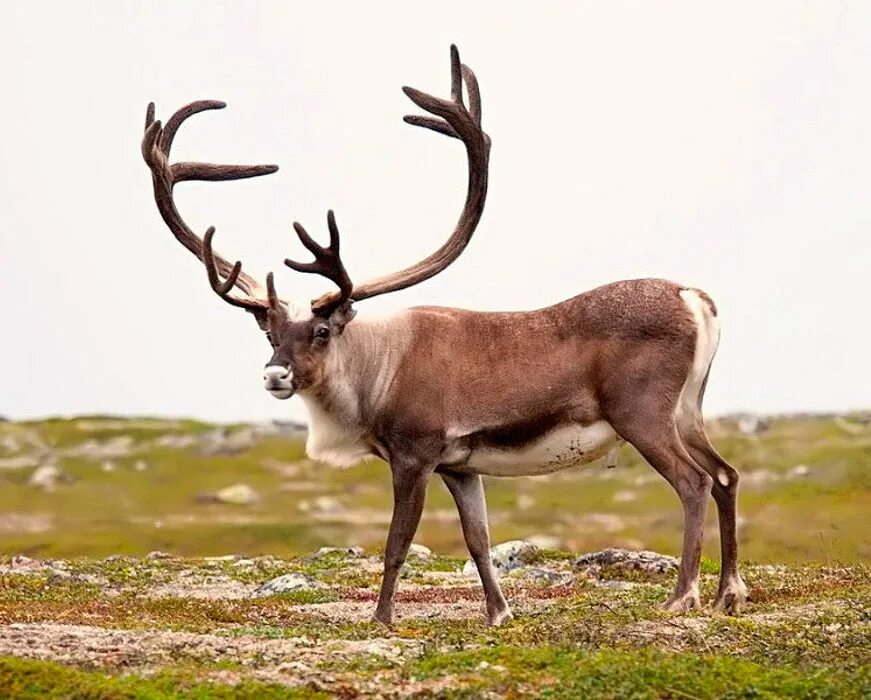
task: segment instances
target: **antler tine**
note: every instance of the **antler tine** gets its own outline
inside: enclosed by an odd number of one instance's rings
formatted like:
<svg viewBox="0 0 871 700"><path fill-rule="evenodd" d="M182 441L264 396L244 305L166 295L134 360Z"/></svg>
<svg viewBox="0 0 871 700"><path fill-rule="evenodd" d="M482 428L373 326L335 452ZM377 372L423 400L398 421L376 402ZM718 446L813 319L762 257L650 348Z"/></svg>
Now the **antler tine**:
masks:
<svg viewBox="0 0 871 700"><path fill-rule="evenodd" d="M202 111L218 109L223 109L227 106L225 102L214 100L199 100L191 103L177 110L167 121L160 143L160 147L163 153L168 157L176 134L180 126L190 117Z"/></svg>
<svg viewBox="0 0 871 700"><path fill-rule="evenodd" d="M215 258L212 247L212 239L216 229L212 226L207 229L203 239L203 260L210 285L217 295L232 305L247 309L256 308L264 308L265 304L262 300L249 297L241 298L230 295L230 291L234 288L241 273L242 265L241 261L236 261L226 279L222 282L215 262Z"/></svg>
<svg viewBox="0 0 871 700"><path fill-rule="evenodd" d="M339 292L329 293L320 297L312 302L312 309L316 312L323 312L337 307L349 299L353 290L353 285L340 256L340 236L333 211L329 210L327 216L328 227L330 234L330 244L327 248L322 246L313 239L299 222L294 222L293 226L301 242L316 257L313 262L306 263L295 261L289 258L285 260L285 264L292 269L299 272L318 274L334 282L339 288Z"/></svg>
<svg viewBox="0 0 871 700"><path fill-rule="evenodd" d="M155 119L155 102L150 102L147 107L145 123L145 130L147 131Z"/></svg>
<svg viewBox="0 0 871 700"><path fill-rule="evenodd" d="M458 49L453 43L450 48L451 66L451 97L452 101L463 106L462 81L462 71Z"/></svg>
<svg viewBox="0 0 871 700"><path fill-rule="evenodd" d="M169 156L174 138L180 126L190 117L202 111L225 108L225 103L214 100L201 100L187 105L176 111L163 126L155 117L154 103L149 104L146 112L145 131L141 145L143 157L151 170L156 203L164 221L177 239L181 243L206 265L210 283L215 292L231 304L252 310L265 308L262 285L241 270L241 263L232 264L211 249L212 234L207 234L208 243L195 234L182 218L173 199L174 184L190 180L215 181L242 179L273 173L279 168L274 165L232 165L191 162L169 163ZM229 292L235 286L244 293L244 297L231 296Z"/></svg>
<svg viewBox="0 0 871 700"><path fill-rule="evenodd" d="M267 275L266 279L267 287L268 301L270 309L275 310L278 308L279 300L275 289L273 272L270 271Z"/></svg>
<svg viewBox="0 0 871 700"><path fill-rule="evenodd" d="M474 119L476 124L481 127L481 99L477 79L473 71L467 65L461 65L463 78L469 97L469 110Z"/></svg>

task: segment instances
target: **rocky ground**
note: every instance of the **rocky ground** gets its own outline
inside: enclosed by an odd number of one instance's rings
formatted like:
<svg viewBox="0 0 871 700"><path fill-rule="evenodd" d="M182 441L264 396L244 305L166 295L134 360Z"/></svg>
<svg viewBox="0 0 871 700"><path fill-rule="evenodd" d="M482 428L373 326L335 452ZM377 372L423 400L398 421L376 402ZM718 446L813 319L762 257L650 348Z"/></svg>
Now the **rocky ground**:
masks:
<svg viewBox="0 0 871 700"><path fill-rule="evenodd" d="M226 556L188 560L153 551L147 558L112 557L101 560L38 560L17 556L0 563L0 686L12 697L503 697L867 697L871 690L871 576L865 567L818 567L748 566L745 573L753 599L736 618L705 610L679 617L657 610L673 582L676 563L670 556L619 550L573 555L515 541L493 550L516 618L498 629L484 625L480 590L474 575L463 574L464 560L433 555L423 546L416 547L403 575L396 624L392 629L370 622L380 573L380 557L352 548L326 549L296 560ZM716 565L706 560L703 593L710 600L716 583Z"/></svg>
<svg viewBox="0 0 871 700"><path fill-rule="evenodd" d="M745 575L754 599L736 618L706 611L670 616L658 610L674 582L676 560L638 551L678 552L683 518L675 495L629 446L622 447L615 468L601 462L553 475L524 479L488 479L486 486L494 541L505 543L496 555L516 618L498 629L485 626L478 582L467 561L456 511L444 487L432 484L416 547L402 581L396 626L390 629L370 622L380 576L379 556L390 515L389 475L386 466L375 461L339 471L305 459L301 426L278 424L216 426L195 421L97 416L0 423L0 697L114 698L239 697L730 697L869 697L871 594L867 514L871 485L871 413L837 416L731 417L708 424L714 444L740 470L739 537ZM718 539L713 506L706 529L703 595L710 602L716 585Z"/></svg>

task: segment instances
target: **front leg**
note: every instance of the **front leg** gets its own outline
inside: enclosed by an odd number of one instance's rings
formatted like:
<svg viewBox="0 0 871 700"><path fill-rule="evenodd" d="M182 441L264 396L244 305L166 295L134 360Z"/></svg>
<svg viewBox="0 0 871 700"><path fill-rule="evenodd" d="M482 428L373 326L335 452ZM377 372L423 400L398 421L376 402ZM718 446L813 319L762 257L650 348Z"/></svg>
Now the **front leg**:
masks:
<svg viewBox="0 0 871 700"><path fill-rule="evenodd" d="M417 529L424 505L427 482L433 468L411 460L394 460L391 464L393 482L394 508L384 555L384 571L380 593L374 619L386 624L393 624L394 600L398 577Z"/></svg>

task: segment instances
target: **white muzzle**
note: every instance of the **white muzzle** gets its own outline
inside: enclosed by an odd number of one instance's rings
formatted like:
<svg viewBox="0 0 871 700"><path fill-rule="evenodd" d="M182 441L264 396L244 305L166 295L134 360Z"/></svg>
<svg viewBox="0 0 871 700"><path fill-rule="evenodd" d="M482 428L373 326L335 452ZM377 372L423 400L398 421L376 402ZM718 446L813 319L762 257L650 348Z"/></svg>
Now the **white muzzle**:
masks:
<svg viewBox="0 0 871 700"><path fill-rule="evenodd" d="M265 368L264 373L264 385L266 390L276 398L281 400L289 398L293 395L294 391L292 382L293 376L291 369L280 365L270 365Z"/></svg>

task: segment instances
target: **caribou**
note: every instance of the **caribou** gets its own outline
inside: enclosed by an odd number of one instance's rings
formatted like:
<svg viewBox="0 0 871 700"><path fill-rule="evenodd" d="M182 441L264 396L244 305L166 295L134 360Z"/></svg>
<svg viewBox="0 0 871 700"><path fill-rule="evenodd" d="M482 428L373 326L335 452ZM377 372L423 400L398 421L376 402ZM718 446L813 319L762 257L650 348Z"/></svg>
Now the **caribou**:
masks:
<svg viewBox="0 0 871 700"><path fill-rule="evenodd" d="M176 239L204 264L210 286L223 300L252 314L273 348L262 377L267 391L279 400L299 395L311 416L306 448L310 458L341 467L371 456L386 461L391 469L394 505L385 548L382 582L374 619L391 625L398 577L421 518L428 481L436 473L454 498L467 547L481 578L488 622L495 625L512 617L490 557L490 540L482 476L540 475L582 465L603 457L620 442L629 442L676 491L684 511L682 555L675 588L663 607L677 613L700 607L699 576L704 520L709 496L713 496L719 515L721 570L714 606L735 613L748 594L739 572L736 531L737 471L717 453L706 434L701 408L710 367L719 341L718 309L705 291L660 279L620 280L535 311L487 312L428 306L410 308L380 319L356 318L354 303L416 285L441 272L462 254L481 219L487 192L490 139L481 126L481 97L475 73L461 62L455 45L450 50L451 95L447 100L404 86L406 96L431 116L406 116L404 121L459 140L466 149L469 185L459 221L445 243L428 257L404 269L360 283L353 282L341 260L339 231L332 210L327 215L329 245L322 246L297 222L292 227L313 261L284 260L293 271L323 276L338 288L302 305L278 297L271 271L264 286L213 250L213 226L200 237L182 220L172 196L178 182L232 180L275 173L277 165L249 166L170 161L170 150L179 126L193 114L226 106L220 101L197 101L179 109L164 124L155 120L153 103L148 106L141 152L151 172L157 209Z"/></svg>

